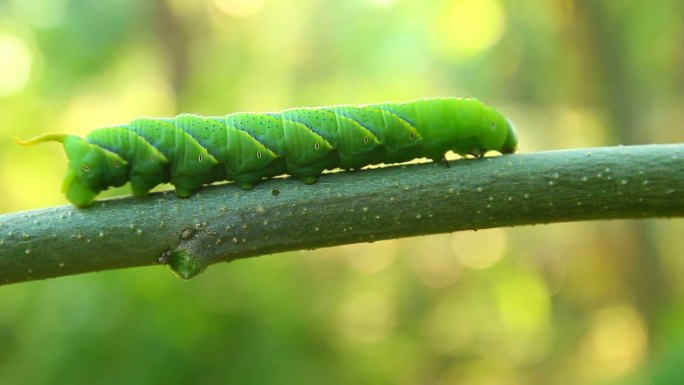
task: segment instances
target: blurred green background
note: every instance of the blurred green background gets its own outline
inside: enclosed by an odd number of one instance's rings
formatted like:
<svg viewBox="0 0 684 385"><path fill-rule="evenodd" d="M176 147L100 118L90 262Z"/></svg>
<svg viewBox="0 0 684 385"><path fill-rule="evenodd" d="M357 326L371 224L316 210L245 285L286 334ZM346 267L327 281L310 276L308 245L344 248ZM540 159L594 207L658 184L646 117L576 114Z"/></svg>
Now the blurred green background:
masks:
<svg viewBox="0 0 684 385"><path fill-rule="evenodd" d="M219 265L187 283L158 267L113 271L0 287L0 384L351 384L641 384L684 383L684 258L681 241L684 225L681 219L576 223L448 234L269 256ZM136 116L172 115L183 112L217 115L242 110L272 110L294 106L397 101L438 95L475 96L507 113L517 123L523 152L574 147L684 141L684 5L683 1L505 0L243 0L155 1L0 0L0 214L66 203L59 189L65 165L60 145L20 148L12 140L49 132L86 133L99 126L125 122ZM128 193L122 188L107 195Z"/></svg>

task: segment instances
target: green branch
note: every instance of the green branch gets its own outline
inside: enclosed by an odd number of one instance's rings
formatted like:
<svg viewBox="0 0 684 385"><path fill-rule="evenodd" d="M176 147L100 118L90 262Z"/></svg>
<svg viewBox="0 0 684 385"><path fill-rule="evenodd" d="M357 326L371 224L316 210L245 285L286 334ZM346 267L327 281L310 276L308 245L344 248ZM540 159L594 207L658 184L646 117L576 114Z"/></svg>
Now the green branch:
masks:
<svg viewBox="0 0 684 385"><path fill-rule="evenodd" d="M213 263L279 252L461 230L585 220L684 216L684 144L597 148L545 152L453 161L449 167L439 164L410 165L324 175L315 185L305 185L298 180L276 179L266 181L248 192L232 185L210 186L188 199L179 199L171 192L153 194L147 199L128 198L104 200L87 209L65 206L0 215L0 283L4 284L102 270L168 263L179 276L189 279Z"/></svg>

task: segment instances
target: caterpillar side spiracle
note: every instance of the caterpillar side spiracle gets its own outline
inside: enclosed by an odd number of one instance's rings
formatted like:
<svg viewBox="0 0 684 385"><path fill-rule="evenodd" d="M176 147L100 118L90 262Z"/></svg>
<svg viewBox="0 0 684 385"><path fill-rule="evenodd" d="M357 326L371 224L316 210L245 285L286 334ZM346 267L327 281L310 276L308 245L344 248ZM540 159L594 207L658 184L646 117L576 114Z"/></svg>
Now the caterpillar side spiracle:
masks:
<svg viewBox="0 0 684 385"><path fill-rule="evenodd" d="M68 161L68 165L62 188L68 200L77 207L90 206L101 191L130 182L134 196L143 197L159 183L172 183L179 197L188 197L203 186L214 182L230 180L247 190L263 179L285 174L299 178L308 184L314 183L325 169L358 169L368 165L383 163L398 163L421 157L441 161L448 150L463 155L481 156L489 150L505 154L515 152L518 140L514 124L501 113L473 98L444 97L414 100L409 102L295 108L263 113L241 112L220 116L205 116L183 114L170 118L138 118L127 124L100 128L83 137L66 134L48 134L17 143L26 146L48 141L62 142Z"/></svg>

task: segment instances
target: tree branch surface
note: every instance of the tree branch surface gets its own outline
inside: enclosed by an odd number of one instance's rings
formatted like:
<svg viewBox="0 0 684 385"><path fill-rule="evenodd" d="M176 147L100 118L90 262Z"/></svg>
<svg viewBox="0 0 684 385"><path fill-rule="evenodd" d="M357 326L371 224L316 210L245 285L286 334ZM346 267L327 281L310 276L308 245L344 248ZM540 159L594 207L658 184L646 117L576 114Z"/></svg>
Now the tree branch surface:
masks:
<svg viewBox="0 0 684 385"><path fill-rule="evenodd" d="M451 161L450 167L433 163L386 167L367 170L326 174L311 186L287 177L268 180L245 192L232 184L208 186L188 199L178 199L172 191L152 194L143 200L130 197L103 200L86 209L77 209L71 205L0 215L0 284L4 284L112 269L161 264L168 264L177 275L187 279L215 263L286 251L308 249L410 236L498 227L573 221L684 216L684 144L609 147L553 151Z"/></svg>

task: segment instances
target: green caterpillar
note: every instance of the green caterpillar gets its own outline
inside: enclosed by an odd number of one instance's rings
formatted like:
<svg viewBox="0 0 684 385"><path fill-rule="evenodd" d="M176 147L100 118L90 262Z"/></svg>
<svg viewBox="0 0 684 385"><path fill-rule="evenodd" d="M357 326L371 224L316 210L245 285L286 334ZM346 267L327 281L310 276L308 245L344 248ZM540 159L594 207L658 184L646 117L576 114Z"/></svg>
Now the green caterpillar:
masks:
<svg viewBox="0 0 684 385"><path fill-rule="evenodd" d="M461 155L481 156L491 150L506 153L513 153L518 145L514 124L500 113L474 99L448 97L415 100L410 102L286 109L280 112L258 113L234 113L219 117L207 117L185 114L170 118L139 118L127 124L96 129L84 138L65 134L49 134L25 141L16 141L23 146L48 141L63 143L68 160L68 169L61 189L75 206L84 207L92 204L97 194L112 186L121 186L130 180L133 196L144 197L156 184L172 182L179 197L187 197L204 185L230 179L246 190L264 178L287 174L297 177L310 185L326 169L357 169L370 164L404 162L421 156L439 161L449 149Z"/></svg>

